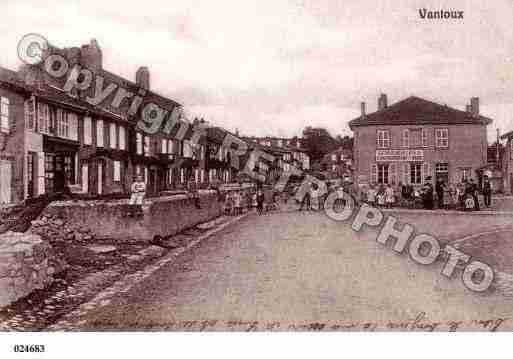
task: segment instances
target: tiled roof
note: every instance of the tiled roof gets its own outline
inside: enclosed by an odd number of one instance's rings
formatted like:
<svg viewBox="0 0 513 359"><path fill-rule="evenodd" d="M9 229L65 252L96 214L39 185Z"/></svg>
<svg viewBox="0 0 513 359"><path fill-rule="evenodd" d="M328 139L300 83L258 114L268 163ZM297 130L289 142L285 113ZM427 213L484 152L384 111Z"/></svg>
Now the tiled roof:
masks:
<svg viewBox="0 0 513 359"><path fill-rule="evenodd" d="M361 116L349 122L350 128L369 125L415 125L438 124L481 124L485 125L490 124L492 120L483 116L474 116L470 113L452 108L445 105L441 105L415 96L411 96L384 109L373 113L367 114L363 119Z"/></svg>
<svg viewBox="0 0 513 359"><path fill-rule="evenodd" d="M6 84L14 87L18 90L26 90L26 87L24 83L18 76L16 72L8 69L6 68L0 67L0 83Z"/></svg>
<svg viewBox="0 0 513 359"><path fill-rule="evenodd" d="M102 69L101 74L105 79L107 83L114 83L136 94L141 86L120 76L106 70ZM145 96L145 100L149 100L154 103L165 109L170 111L174 108L182 105L175 101L165 97L158 94L153 91L149 90Z"/></svg>
<svg viewBox="0 0 513 359"><path fill-rule="evenodd" d="M122 117L116 114L102 108L94 106L84 100L70 96L62 90L50 86L46 86L42 89L35 87L26 87L36 96L44 100L69 107L77 111L87 112L111 119L125 122Z"/></svg>

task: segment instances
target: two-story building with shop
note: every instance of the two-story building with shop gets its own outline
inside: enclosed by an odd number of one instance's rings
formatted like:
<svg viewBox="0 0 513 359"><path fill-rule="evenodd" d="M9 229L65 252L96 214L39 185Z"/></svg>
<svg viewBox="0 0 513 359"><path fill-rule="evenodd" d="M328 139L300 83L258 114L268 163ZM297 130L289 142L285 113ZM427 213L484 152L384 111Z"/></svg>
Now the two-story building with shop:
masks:
<svg viewBox="0 0 513 359"><path fill-rule="evenodd" d="M375 184L389 184L407 183L421 186L429 176L434 180L441 178L447 183L456 183L466 179L478 180L477 170L487 163L487 126L492 120L479 114L479 98L473 97L465 112L420 98L412 96L389 106L386 95L382 94L378 100L378 111L367 114L365 103L361 103L361 116L350 121L349 125L354 133L354 161L355 181L358 185Z"/></svg>

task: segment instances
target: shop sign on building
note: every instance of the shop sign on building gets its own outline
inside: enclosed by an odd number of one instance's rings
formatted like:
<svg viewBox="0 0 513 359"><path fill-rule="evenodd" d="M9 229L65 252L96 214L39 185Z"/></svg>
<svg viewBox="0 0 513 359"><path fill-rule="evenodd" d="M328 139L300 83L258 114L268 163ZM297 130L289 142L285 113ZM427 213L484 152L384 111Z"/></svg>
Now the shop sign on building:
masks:
<svg viewBox="0 0 513 359"><path fill-rule="evenodd" d="M396 150L391 149L389 150L376 150L376 162L404 162L423 161L424 157L423 150L396 149Z"/></svg>

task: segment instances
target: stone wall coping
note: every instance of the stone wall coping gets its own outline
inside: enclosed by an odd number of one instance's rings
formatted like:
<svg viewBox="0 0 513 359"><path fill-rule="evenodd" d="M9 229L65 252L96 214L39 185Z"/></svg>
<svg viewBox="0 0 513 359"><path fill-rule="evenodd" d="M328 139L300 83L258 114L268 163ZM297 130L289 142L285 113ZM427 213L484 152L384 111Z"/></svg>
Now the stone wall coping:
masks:
<svg viewBox="0 0 513 359"><path fill-rule="evenodd" d="M118 199L116 200L95 200L91 201L81 200L56 201L51 203L48 207L74 207L103 206L110 206L129 205L129 199ZM167 196L155 197L148 198L144 200L145 206L150 205L153 203L158 203L165 202L182 200L192 198L192 193L186 194L179 194ZM199 197L210 196L217 192L213 190L201 190L203 191L198 191Z"/></svg>

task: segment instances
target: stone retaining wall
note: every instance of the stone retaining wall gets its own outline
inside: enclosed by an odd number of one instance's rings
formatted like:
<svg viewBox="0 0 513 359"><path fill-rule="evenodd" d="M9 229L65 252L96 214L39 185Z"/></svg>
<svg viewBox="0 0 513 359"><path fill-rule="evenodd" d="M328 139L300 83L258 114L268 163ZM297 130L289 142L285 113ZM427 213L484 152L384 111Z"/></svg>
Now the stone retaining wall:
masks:
<svg viewBox="0 0 513 359"><path fill-rule="evenodd" d="M53 281L53 275L56 271L52 249L48 242L43 241L38 235L27 233L6 232L0 236L0 307L6 306L20 298L24 297L36 289L42 289Z"/></svg>
<svg viewBox="0 0 513 359"><path fill-rule="evenodd" d="M129 205L127 200L105 201L78 201L54 202L43 211L42 216L62 218L71 225L76 225L90 230L92 236L97 239L105 239L149 241L157 235L164 236L176 234L186 229L218 217L222 211L222 203L218 199L218 195L213 191L200 193L200 209L196 208L193 197L189 195L180 195L147 199L142 207Z"/></svg>

